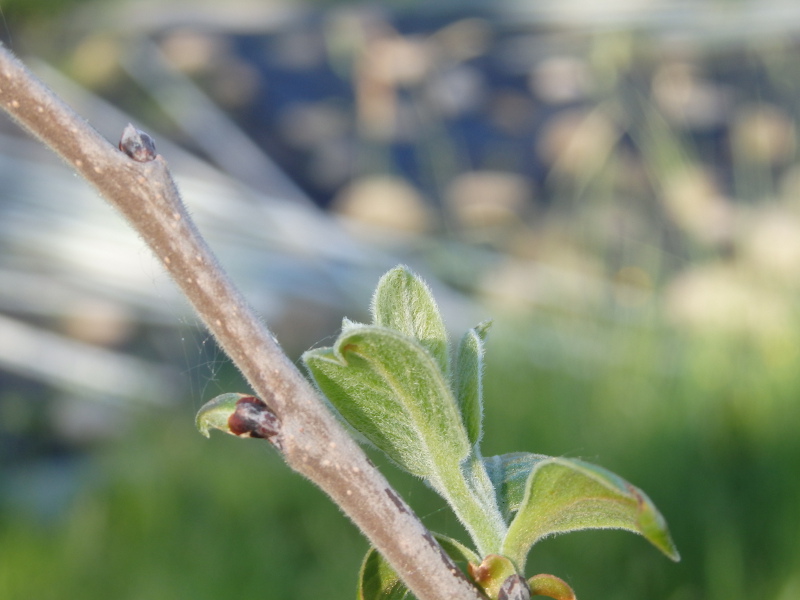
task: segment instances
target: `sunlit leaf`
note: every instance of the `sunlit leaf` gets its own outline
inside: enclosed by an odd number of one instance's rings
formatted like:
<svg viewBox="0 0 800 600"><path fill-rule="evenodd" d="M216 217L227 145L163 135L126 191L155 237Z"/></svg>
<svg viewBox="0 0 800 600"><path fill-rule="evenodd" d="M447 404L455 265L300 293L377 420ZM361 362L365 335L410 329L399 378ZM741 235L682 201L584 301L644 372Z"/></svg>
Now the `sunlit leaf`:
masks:
<svg viewBox="0 0 800 600"><path fill-rule="evenodd" d="M264 439L274 445L279 451L283 451L283 441L281 435L281 422L275 413L260 399L251 395L231 393L218 396L202 407L198 413L196 419L197 427L204 436L209 437L209 429L214 428L238 437Z"/></svg>
<svg viewBox="0 0 800 600"><path fill-rule="evenodd" d="M421 346L431 353L445 377L449 376L449 356L447 332L437 305L427 284L405 266L398 266L386 273L379 282L372 300L373 325L395 330L419 342Z"/></svg>
<svg viewBox="0 0 800 600"><path fill-rule="evenodd" d="M341 331L345 331L353 327L363 326L364 324L357 322L353 321L345 316L342 320Z"/></svg>
<svg viewBox="0 0 800 600"><path fill-rule="evenodd" d="M475 582L489 599L497 599L500 593L502 587L508 578L518 574L512 562L507 558L503 556L495 554L488 554L479 565L473 563L469 565L469 573Z"/></svg>
<svg viewBox="0 0 800 600"><path fill-rule="evenodd" d="M497 500L504 517L508 522L519 507L523 500L529 475L536 464L541 461L550 458L546 455L518 452L484 458L484 465L497 494Z"/></svg>
<svg viewBox="0 0 800 600"><path fill-rule="evenodd" d="M553 575L547 574L540 574L529 578L528 583L531 592L531 596L546 596L558 600L576 600L575 594L571 587L563 580Z"/></svg>
<svg viewBox="0 0 800 600"><path fill-rule="evenodd" d="M522 568L530 547L538 541L550 535L585 529L611 528L624 529L641 534L672 560L679 560L679 555L670 537L665 521L649 498L640 490L606 469L579 460L552 457L542 460L535 460L527 482L523 499L507 533L502 552Z"/></svg>
<svg viewBox="0 0 800 600"><path fill-rule="evenodd" d="M248 396L244 394L236 393L225 393L214 398L201 407L196 416L196 426L202 435L206 437L210 437L210 429L217 429L226 433L232 434L228 424L229 417L235 412L237 403L241 399Z"/></svg>
<svg viewBox="0 0 800 600"><path fill-rule="evenodd" d="M352 325L340 335L333 348L316 349L305 353L303 359L317 385L344 419L357 431L407 471L435 482L443 465L455 470L471 450L459 411L449 385L431 354L417 342L394 330L381 327Z"/></svg>

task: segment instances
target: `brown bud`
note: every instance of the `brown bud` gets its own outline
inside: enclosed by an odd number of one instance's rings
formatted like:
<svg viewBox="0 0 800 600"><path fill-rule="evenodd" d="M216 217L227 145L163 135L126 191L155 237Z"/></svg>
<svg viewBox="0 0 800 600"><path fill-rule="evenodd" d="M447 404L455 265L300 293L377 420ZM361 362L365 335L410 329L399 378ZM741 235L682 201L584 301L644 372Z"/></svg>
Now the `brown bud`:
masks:
<svg viewBox="0 0 800 600"><path fill-rule="evenodd" d="M267 406L262 400L253 396L245 396L237 401L235 410L228 419L228 427L231 433L240 437L246 437L266 439L278 448L282 448L280 437L280 420Z"/></svg>
<svg viewBox="0 0 800 600"><path fill-rule="evenodd" d="M148 162L154 160L157 155L154 139L146 133L135 128L132 124L128 124L123 131L119 144L119 149L132 159L138 162Z"/></svg>

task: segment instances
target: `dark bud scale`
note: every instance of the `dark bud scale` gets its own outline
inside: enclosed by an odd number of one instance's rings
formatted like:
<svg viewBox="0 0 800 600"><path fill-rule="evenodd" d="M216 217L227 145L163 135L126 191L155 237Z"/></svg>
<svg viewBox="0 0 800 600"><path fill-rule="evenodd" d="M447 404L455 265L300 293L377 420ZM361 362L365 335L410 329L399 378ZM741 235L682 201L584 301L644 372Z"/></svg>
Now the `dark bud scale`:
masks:
<svg viewBox="0 0 800 600"><path fill-rule="evenodd" d="M266 439L280 450L282 446L280 438L280 420L267 406L262 400L253 396L245 396L237 401L235 411L228 419L228 426L231 433L240 437L246 437Z"/></svg>
<svg viewBox="0 0 800 600"><path fill-rule="evenodd" d="M146 133L135 128L132 124L128 124L123 131L119 144L119 149L132 159L138 162L148 162L154 160L157 155L154 139Z"/></svg>

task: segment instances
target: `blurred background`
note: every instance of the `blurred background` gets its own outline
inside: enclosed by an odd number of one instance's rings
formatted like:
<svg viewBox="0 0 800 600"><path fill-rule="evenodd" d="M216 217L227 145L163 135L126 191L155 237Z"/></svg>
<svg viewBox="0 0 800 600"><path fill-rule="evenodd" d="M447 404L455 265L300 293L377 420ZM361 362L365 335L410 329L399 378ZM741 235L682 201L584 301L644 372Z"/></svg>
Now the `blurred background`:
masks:
<svg viewBox="0 0 800 600"><path fill-rule="evenodd" d="M640 539L623 532L583 532L544 541L532 551L528 573L551 572L569 581L582 600L649 598L676 600L794 599L800 597L800 314L800 167L796 138L800 109L800 5L792 1L565 0L359 4L344 2L125 0L1 0L0 38L114 144L128 120L150 133L172 166L190 210L223 263L291 355L334 341L342 316L364 321L371 292L381 273L403 261L430 281L454 338L482 319L493 318L486 373L484 454L525 451L584 458L615 471L646 491L666 516L684 561L674 565ZM137 238L86 184L4 117L0 121L0 597L48 599L352 598L366 542L319 490L289 471L265 444L196 434L193 414L208 398L248 389ZM375 457L429 527L467 540L441 500Z"/></svg>

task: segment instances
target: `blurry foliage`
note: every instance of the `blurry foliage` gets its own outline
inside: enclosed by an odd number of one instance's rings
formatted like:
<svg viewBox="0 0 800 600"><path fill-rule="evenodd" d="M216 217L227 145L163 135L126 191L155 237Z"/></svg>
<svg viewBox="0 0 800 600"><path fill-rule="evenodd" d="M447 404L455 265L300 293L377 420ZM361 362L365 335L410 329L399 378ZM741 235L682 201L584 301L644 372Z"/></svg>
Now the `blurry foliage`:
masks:
<svg viewBox="0 0 800 600"><path fill-rule="evenodd" d="M0 515L0 595L7 598L176 598L272 597L273 593L290 598L318 598L321 589L332 590L343 598L352 595L359 561L366 546L335 506L310 484L289 471L277 457L258 444L239 449L223 443L212 449L197 436L184 414L170 414L155 422L147 419L118 446L103 449L87 464L82 489L58 519L42 522L34 514Z"/></svg>
<svg viewBox="0 0 800 600"><path fill-rule="evenodd" d="M88 4L98 0L4 0L2 6L3 17L13 26L17 26L22 23L58 19L60 15L67 13L77 5Z"/></svg>

